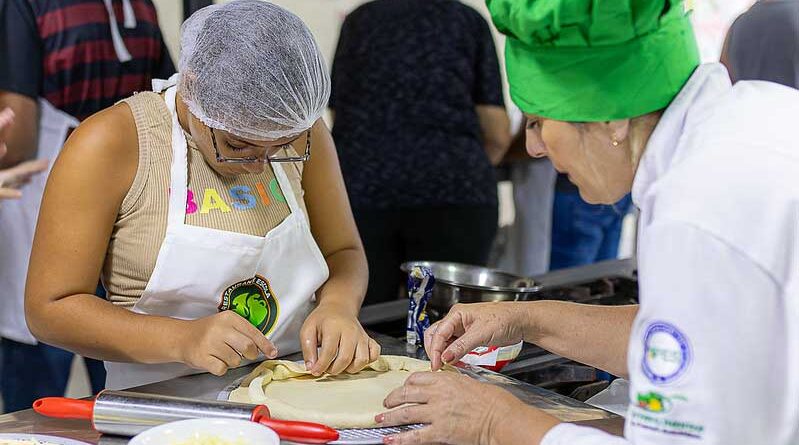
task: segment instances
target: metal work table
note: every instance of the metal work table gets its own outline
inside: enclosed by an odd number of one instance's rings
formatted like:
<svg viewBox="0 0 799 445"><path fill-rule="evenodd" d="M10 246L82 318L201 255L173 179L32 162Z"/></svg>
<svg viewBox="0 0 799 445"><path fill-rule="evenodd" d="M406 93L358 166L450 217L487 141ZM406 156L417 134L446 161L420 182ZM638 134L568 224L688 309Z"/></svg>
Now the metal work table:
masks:
<svg viewBox="0 0 799 445"><path fill-rule="evenodd" d="M469 375L481 381L503 387L528 404L538 407L566 421L576 421L583 424L591 425L615 434L621 434L623 426L623 419L575 400L522 382L503 375L477 368L464 371ZM35 433L65 437L96 444L126 444L127 439L106 436L102 437L94 431L89 421L52 419L40 416L31 410L27 410L0 416L0 433ZM231 384L248 373L255 365L251 365L229 371L224 377L218 377L208 374L201 374L174 379L133 389L138 392L212 400L216 400L219 393ZM399 340L378 334L374 337L381 345L385 354L425 358L423 350L409 347ZM296 359L302 358L298 354L287 358Z"/></svg>

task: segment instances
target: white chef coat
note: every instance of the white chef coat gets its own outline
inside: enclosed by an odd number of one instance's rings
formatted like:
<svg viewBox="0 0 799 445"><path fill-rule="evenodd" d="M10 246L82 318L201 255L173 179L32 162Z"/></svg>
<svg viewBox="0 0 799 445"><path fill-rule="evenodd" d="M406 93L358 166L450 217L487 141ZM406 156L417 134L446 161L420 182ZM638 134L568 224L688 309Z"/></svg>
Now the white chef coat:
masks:
<svg viewBox="0 0 799 445"><path fill-rule="evenodd" d="M799 445L799 139L796 132L799 115L799 91L767 82L738 82L733 88L721 64L701 65L664 114L651 138L634 180L633 199L641 211L639 238L640 307L629 342L630 404L626 417L625 438L618 438L591 428L565 424L555 427L543 438L542 445L573 445L648 444Z"/></svg>

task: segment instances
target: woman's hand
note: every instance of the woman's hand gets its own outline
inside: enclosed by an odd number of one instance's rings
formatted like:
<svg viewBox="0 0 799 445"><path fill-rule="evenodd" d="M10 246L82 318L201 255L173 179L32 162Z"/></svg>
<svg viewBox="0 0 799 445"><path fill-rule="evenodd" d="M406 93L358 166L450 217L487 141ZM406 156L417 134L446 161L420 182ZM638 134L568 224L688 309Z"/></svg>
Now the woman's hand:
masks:
<svg viewBox="0 0 799 445"><path fill-rule="evenodd" d="M412 374L406 381L405 385L391 392L383 404L391 411L376 416L376 421L383 427L422 423L428 425L423 428L387 437L383 442L388 445L410 445L436 443L442 444L463 445L537 445L546 433L560 421L537 409L527 406L507 391L495 386L484 384L465 376L452 372L428 372Z"/></svg>
<svg viewBox="0 0 799 445"><path fill-rule="evenodd" d="M319 376L326 372L335 375L343 372L352 373L357 373L367 365L379 358L381 349L378 343L369 337L357 319L357 315L334 303L322 303L307 317L300 332L301 345L307 369L314 375ZM317 352L317 347L321 345L321 350Z"/></svg>
<svg viewBox="0 0 799 445"><path fill-rule="evenodd" d="M218 376L224 375L228 370L239 366L244 358L255 361L262 352L268 359L277 357L278 352L275 346L265 337L263 333L244 318L233 311L224 311L217 314L191 321L180 321L181 333L179 337L178 348L179 360L187 365L197 369L202 369Z"/></svg>
<svg viewBox="0 0 799 445"><path fill-rule="evenodd" d="M425 332L424 340L426 352L432 363L432 370L437 371L446 363L455 363L475 348L481 346L506 346L515 344L523 340L524 332L524 308L523 303L503 302L496 303L458 304L453 307L445 318L434 324Z"/></svg>
<svg viewBox="0 0 799 445"><path fill-rule="evenodd" d="M6 170L0 170L0 200L7 199L17 199L21 198L22 194L18 188L30 182L31 178L35 175L46 170L50 161L46 159L36 159L38 160L26 161Z"/></svg>
<svg viewBox="0 0 799 445"><path fill-rule="evenodd" d="M7 149L2 133L4 129L12 124L15 116L13 110L7 107L0 111L0 159L7 153Z"/></svg>
<svg viewBox="0 0 799 445"><path fill-rule="evenodd" d="M20 191L16 189L29 182L32 176L47 169L48 164L47 160L42 159L22 163L12 168L0 170L0 200L7 199L18 199L22 196ZM13 111L9 108L5 108L0 113L0 159L6 154L7 148L2 136L2 131L13 123L14 117Z"/></svg>

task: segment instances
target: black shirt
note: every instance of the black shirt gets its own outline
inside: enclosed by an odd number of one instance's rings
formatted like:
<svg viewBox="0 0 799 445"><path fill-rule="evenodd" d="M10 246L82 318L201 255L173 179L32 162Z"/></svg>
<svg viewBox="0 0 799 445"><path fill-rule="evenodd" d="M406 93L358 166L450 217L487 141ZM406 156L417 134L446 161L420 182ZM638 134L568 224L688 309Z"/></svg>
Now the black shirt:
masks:
<svg viewBox="0 0 799 445"><path fill-rule="evenodd" d="M152 77L168 78L175 70L160 31L154 6L151 0L130 0L137 24L134 28L125 28L124 23L123 1L117 0L112 1L119 31L133 59L124 63L119 61L113 46L108 13L102 0L0 0L0 89L36 98L42 97L59 109L81 120L138 91L150 91Z"/></svg>
<svg viewBox="0 0 799 445"><path fill-rule="evenodd" d="M502 85L496 51L488 24L477 11L454 0L376 0L363 5L347 16L342 28L332 72L333 89L329 106L336 112L333 133L351 202L354 207L385 208L428 206L495 206L497 202L495 173L484 150L475 105L503 105Z"/></svg>
<svg viewBox="0 0 799 445"><path fill-rule="evenodd" d="M799 87L799 1L759 1L737 19L730 28L728 39L728 58L734 83L740 80L761 80L774 82L794 88Z"/></svg>

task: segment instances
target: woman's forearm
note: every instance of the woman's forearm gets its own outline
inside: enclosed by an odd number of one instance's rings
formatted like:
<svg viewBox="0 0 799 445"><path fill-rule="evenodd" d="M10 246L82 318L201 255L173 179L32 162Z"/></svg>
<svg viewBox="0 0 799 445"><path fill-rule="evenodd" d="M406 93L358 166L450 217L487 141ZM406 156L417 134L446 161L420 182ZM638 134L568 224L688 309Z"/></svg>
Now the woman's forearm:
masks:
<svg viewBox="0 0 799 445"><path fill-rule="evenodd" d="M510 122L506 109L502 106L490 105L478 105L476 109L480 124L485 151L492 165L498 165L504 157L511 143Z"/></svg>
<svg viewBox="0 0 799 445"><path fill-rule="evenodd" d="M632 325L638 309L638 305L622 306L608 306L588 305L555 301L537 301L525 305L525 340L561 356L604 370L614 375L623 377L627 375L627 348Z"/></svg>
<svg viewBox="0 0 799 445"><path fill-rule="evenodd" d="M43 342L64 348L85 356L102 360L147 363L181 362L181 325L184 321L170 318L138 314L114 305L91 294L77 294L40 305L26 307L29 327L34 335Z"/></svg>
<svg viewBox="0 0 799 445"><path fill-rule="evenodd" d="M364 299L368 282L368 269L366 259L362 250L357 248L346 248L327 256L326 260L329 268L330 276L325 284L317 291L317 299L319 304L326 304L333 303L352 312L357 317Z"/></svg>

